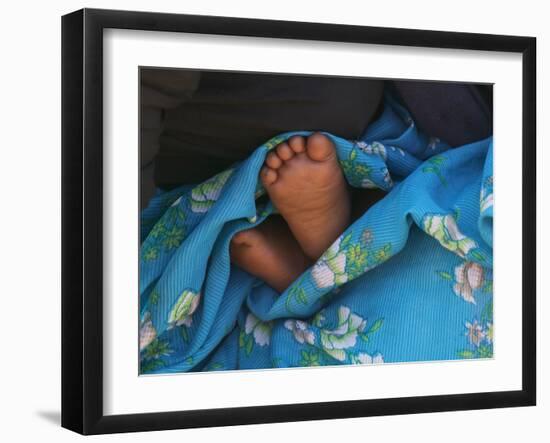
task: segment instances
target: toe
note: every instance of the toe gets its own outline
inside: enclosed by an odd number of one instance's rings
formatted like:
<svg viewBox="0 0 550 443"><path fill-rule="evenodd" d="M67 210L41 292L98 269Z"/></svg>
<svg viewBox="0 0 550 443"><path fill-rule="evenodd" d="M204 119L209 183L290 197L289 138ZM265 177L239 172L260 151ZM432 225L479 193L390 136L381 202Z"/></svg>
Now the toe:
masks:
<svg viewBox="0 0 550 443"><path fill-rule="evenodd" d="M283 163L283 162L275 152L270 152L272 153L269 153L265 161L266 165L270 168L273 169L277 169L281 167Z"/></svg>
<svg viewBox="0 0 550 443"><path fill-rule="evenodd" d="M261 180L264 186L269 186L273 184L277 179L278 174L275 170L268 167L264 167L261 171L260 176L261 176Z"/></svg>
<svg viewBox="0 0 550 443"><path fill-rule="evenodd" d="M325 161L336 155L335 154L335 150L333 142L326 136L320 133L313 133L307 140L307 153L309 158L315 161Z"/></svg>
<svg viewBox="0 0 550 443"><path fill-rule="evenodd" d="M281 143L276 149L277 154L280 159L284 161L290 160L294 155L294 152L287 143Z"/></svg>
<svg viewBox="0 0 550 443"><path fill-rule="evenodd" d="M305 152L306 146L306 142L304 137L300 136L293 136L288 140L288 144L291 148L296 154L300 153Z"/></svg>

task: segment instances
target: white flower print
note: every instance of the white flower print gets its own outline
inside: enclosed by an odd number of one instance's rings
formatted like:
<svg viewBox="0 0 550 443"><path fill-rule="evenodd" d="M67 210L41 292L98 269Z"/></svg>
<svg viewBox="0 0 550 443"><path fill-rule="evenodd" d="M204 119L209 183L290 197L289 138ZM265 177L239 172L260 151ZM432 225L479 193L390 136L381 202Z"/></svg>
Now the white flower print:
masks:
<svg viewBox="0 0 550 443"><path fill-rule="evenodd" d="M263 322L259 319L253 314L249 313L246 319L245 324L245 331L247 335L252 333L256 344L260 346L264 346L269 345L272 328L272 322Z"/></svg>
<svg viewBox="0 0 550 443"><path fill-rule="evenodd" d="M465 334L470 342L476 346L479 346L481 342L485 339L486 334L482 327L475 319L473 323L467 322L465 324L467 330Z"/></svg>
<svg viewBox="0 0 550 443"><path fill-rule="evenodd" d="M483 212L490 208L494 206L493 195L493 176L489 176L484 182L481 188L480 197L480 212Z"/></svg>
<svg viewBox="0 0 550 443"><path fill-rule="evenodd" d="M322 311L317 312L313 319L313 323L316 327L320 328L323 324L326 319L324 315L325 310L320 310Z"/></svg>
<svg viewBox="0 0 550 443"><path fill-rule="evenodd" d="M193 212L200 213L205 213L211 208L218 199L225 184L234 170L230 169L215 176L194 188L191 193L191 208Z"/></svg>
<svg viewBox="0 0 550 443"><path fill-rule="evenodd" d="M284 325L286 329L290 330L294 334L294 338L301 344L307 343L308 344L313 345L315 341L315 336L313 332L308 328L308 323L300 320L289 320L291 319L285 321Z"/></svg>
<svg viewBox="0 0 550 443"><path fill-rule="evenodd" d="M394 146L390 146L391 150L395 152L395 151L399 152L400 155L404 157L405 156L405 152L401 148L397 148Z"/></svg>
<svg viewBox="0 0 550 443"><path fill-rule="evenodd" d="M171 207L174 207L179 205L183 197L180 197L176 199L171 205Z"/></svg>
<svg viewBox="0 0 550 443"><path fill-rule="evenodd" d="M387 152L385 147L382 143L378 142L374 142L371 144L361 141L357 142L358 148L363 152L367 154L380 156L383 160L387 160Z"/></svg>
<svg viewBox="0 0 550 443"><path fill-rule="evenodd" d="M360 353L356 355L350 355L350 360L352 364L379 364L384 363L383 357L381 353L377 353L373 355L370 355L366 353Z"/></svg>
<svg viewBox="0 0 550 443"><path fill-rule="evenodd" d="M486 326L486 328L484 332L485 335L485 339L490 345L493 341L494 332L493 328L493 324L492 322L488 322Z"/></svg>
<svg viewBox="0 0 550 443"><path fill-rule="evenodd" d="M454 272L455 274L455 282L453 289L456 295L462 297L465 301L476 304L476 302L473 294L474 290L479 289L484 282L484 271L482 266L474 262L467 261L456 267Z"/></svg>
<svg viewBox="0 0 550 443"><path fill-rule="evenodd" d="M477 247L476 242L461 233L456 223L454 216L447 214L449 215L428 215L424 217L423 224L423 228L425 232L432 236L440 242L442 246L454 252L464 258L471 249Z"/></svg>
<svg viewBox="0 0 550 443"><path fill-rule="evenodd" d="M373 182L373 181L368 178L363 178L360 185L362 188L371 189L375 189L379 187Z"/></svg>
<svg viewBox="0 0 550 443"><path fill-rule="evenodd" d="M381 171L383 175L383 179L385 184L389 187L391 187L393 186L393 182L391 176L387 167L384 167Z"/></svg>
<svg viewBox="0 0 550 443"><path fill-rule="evenodd" d="M143 317L140 323L139 336L139 348L141 352L145 348L157 337L157 333L150 318L150 314L148 311Z"/></svg>
<svg viewBox="0 0 550 443"><path fill-rule="evenodd" d="M338 313L338 325L336 329L332 330L323 329L320 333L322 346L325 352L337 360L344 361L346 357L345 349L355 346L358 334L364 330L366 326L366 320L355 314L346 306L340 306Z"/></svg>
<svg viewBox="0 0 550 443"><path fill-rule="evenodd" d="M182 292L169 314L168 323L168 327L169 329L175 326L185 325L189 327L192 323L192 315L198 307L201 295L201 294L188 289L187 289Z"/></svg>
<svg viewBox="0 0 550 443"><path fill-rule="evenodd" d="M491 193L482 198L482 199L480 203L480 210L481 212L485 211L491 207L493 207L494 202L493 201L493 193Z"/></svg>
<svg viewBox="0 0 550 443"><path fill-rule="evenodd" d="M428 148L432 150L435 150L437 146L440 141L440 139L436 137L431 137L428 142Z"/></svg>
<svg viewBox="0 0 550 443"><path fill-rule="evenodd" d="M319 259L312 268L311 274L317 287L320 288L328 288L336 285L340 285L348 281L348 276L346 273L346 256L345 251L340 251L340 244L344 236L340 236Z"/></svg>

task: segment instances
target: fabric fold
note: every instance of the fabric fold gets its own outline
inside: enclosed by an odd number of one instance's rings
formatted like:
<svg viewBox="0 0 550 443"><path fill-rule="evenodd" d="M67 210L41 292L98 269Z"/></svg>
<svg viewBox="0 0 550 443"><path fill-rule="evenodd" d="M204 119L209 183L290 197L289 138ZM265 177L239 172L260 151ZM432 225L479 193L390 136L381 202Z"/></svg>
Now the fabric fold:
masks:
<svg viewBox="0 0 550 443"><path fill-rule="evenodd" d="M387 194L349 227L310 268L280 294L261 281L230 264L229 243L235 233L258 225L275 212L257 176L269 151L292 135L310 135L309 131L285 133L266 141L246 160L200 184L159 193L141 214L140 285L140 349L141 373L167 373L191 371L373 363L492 357L492 227L493 207L492 138L452 149L443 141L421 133L405 108L387 95L381 117L370 125L359 140L347 140L325 133L334 142L343 173L352 187L383 190Z"/></svg>

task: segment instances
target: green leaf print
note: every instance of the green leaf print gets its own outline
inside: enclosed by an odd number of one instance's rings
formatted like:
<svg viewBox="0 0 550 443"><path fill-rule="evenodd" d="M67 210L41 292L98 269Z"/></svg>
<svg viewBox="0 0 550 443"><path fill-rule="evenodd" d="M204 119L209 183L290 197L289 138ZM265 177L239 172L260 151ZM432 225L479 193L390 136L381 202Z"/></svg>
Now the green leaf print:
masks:
<svg viewBox="0 0 550 443"><path fill-rule="evenodd" d="M150 343L145 349L144 354L144 359L157 359L161 357L170 355L172 352L167 341L160 340L157 338Z"/></svg>
<svg viewBox="0 0 550 443"><path fill-rule="evenodd" d="M149 298L149 303L153 305L157 305L160 298L160 295L158 291L156 289L152 291Z"/></svg>
<svg viewBox="0 0 550 443"><path fill-rule="evenodd" d="M166 212L162 218L154 226L144 243L142 254L142 260L147 261L157 260L162 249L168 250L176 248L179 246L185 237L185 227L183 223L186 217L185 212L178 206L171 206Z"/></svg>
<svg viewBox="0 0 550 443"><path fill-rule="evenodd" d="M347 248L351 240L352 236L352 232L351 231L346 235L345 235L340 244L340 249L344 249Z"/></svg>
<svg viewBox="0 0 550 443"><path fill-rule="evenodd" d="M189 342L189 334L187 330L186 326L181 326L180 329L180 334L184 342Z"/></svg>
<svg viewBox="0 0 550 443"><path fill-rule="evenodd" d="M438 166L442 165L445 161L446 159L441 156L435 156L428 160L428 162Z"/></svg>
<svg viewBox="0 0 550 443"><path fill-rule="evenodd" d="M384 320L383 318L378 318L364 333L360 334L360 338L365 342L369 342L370 338L370 335L376 332L382 327Z"/></svg>
<svg viewBox="0 0 550 443"><path fill-rule="evenodd" d="M474 358L475 356L475 352L470 350L464 349L465 350L458 351L457 355L461 358L466 359Z"/></svg>
<svg viewBox="0 0 550 443"><path fill-rule="evenodd" d="M213 370L218 370L223 368L223 364L217 362L209 364L206 370L208 371Z"/></svg>
<svg viewBox="0 0 550 443"><path fill-rule="evenodd" d="M427 161L428 165L422 168L422 172L427 173L432 173L436 175L440 181L443 186L447 186L447 182L443 175L442 175L440 170L440 166L442 166L446 160L446 158L439 156L434 156Z"/></svg>
<svg viewBox="0 0 550 443"><path fill-rule="evenodd" d="M372 187L370 179L372 168L364 164L356 163L357 156L357 152L356 148L353 148L348 156L347 160L340 160L340 164L347 180L351 185L358 187Z"/></svg>
<svg viewBox="0 0 550 443"><path fill-rule="evenodd" d="M338 287L356 278L372 268L382 263L391 257L392 244L388 243L374 252L371 248L371 243L373 242L374 236L371 230L367 228L362 231L359 241L355 243L351 240L352 232L346 234L341 236L328 248L314 265L311 271L311 275L317 288L329 288Z"/></svg>
<svg viewBox="0 0 550 443"><path fill-rule="evenodd" d="M184 210L178 205L170 207L166 212L165 215L166 223L169 224L173 225L177 223L181 224L184 222L186 218L186 214ZM179 199L178 202L179 204Z"/></svg>
<svg viewBox="0 0 550 443"><path fill-rule="evenodd" d="M248 356L251 354L253 347L254 342L252 336L250 335L248 335L246 340L247 340L245 347L245 351L247 356Z"/></svg>
<svg viewBox="0 0 550 443"><path fill-rule="evenodd" d="M492 358L493 355L492 346L484 345L480 345L477 351L477 357L480 358Z"/></svg>
<svg viewBox="0 0 550 443"><path fill-rule="evenodd" d="M455 220L458 222L460 219L461 213L461 209L458 207L456 207L454 211Z"/></svg>
<svg viewBox="0 0 550 443"><path fill-rule="evenodd" d="M308 367L315 366L320 366L320 357L319 350L315 349L310 351L304 350L301 351L301 357L302 357L299 363L300 366Z"/></svg>
<svg viewBox="0 0 550 443"><path fill-rule="evenodd" d="M481 252L477 251L472 251L470 255L473 258L477 261L480 262L485 262L486 260L486 258Z"/></svg>
<svg viewBox="0 0 550 443"><path fill-rule="evenodd" d="M154 246L148 246L144 248L143 253L143 258L145 261L149 261L156 260L158 257L159 251L158 247Z"/></svg>
<svg viewBox="0 0 550 443"><path fill-rule="evenodd" d="M384 320L383 318L379 318L371 325L367 332L367 334L373 333L377 331L382 327Z"/></svg>
<svg viewBox="0 0 550 443"><path fill-rule="evenodd" d="M493 302L491 298L484 306L481 315L481 322L483 323L492 322L493 316Z"/></svg>
<svg viewBox="0 0 550 443"><path fill-rule="evenodd" d="M379 264L387 260L391 257L391 244L388 243L381 248L377 251L376 250L375 256L376 260Z"/></svg>
<svg viewBox="0 0 550 443"><path fill-rule="evenodd" d="M295 313L291 307L291 303L293 299L299 304L308 305L308 300L307 293L301 285L303 280L303 276L295 283L292 286L288 293L287 297L285 301L285 307L289 313Z"/></svg>
<svg viewBox="0 0 550 443"><path fill-rule="evenodd" d="M299 288L297 292L297 293L296 297L299 302L305 305L307 305L308 301L306 293L304 289L303 288Z"/></svg>
<svg viewBox="0 0 550 443"><path fill-rule="evenodd" d="M436 271L439 276L447 280L453 281L453 276L449 273L444 271Z"/></svg>
<svg viewBox="0 0 550 443"><path fill-rule="evenodd" d="M200 292L196 292L191 289L185 289L174 304L169 314L167 321L169 328L182 325L191 326L192 320L192 316L199 304L201 296Z"/></svg>
<svg viewBox="0 0 550 443"><path fill-rule="evenodd" d="M245 346L245 339L246 335L244 331L241 331L239 335L239 347L242 348Z"/></svg>
<svg viewBox="0 0 550 443"><path fill-rule="evenodd" d="M152 360L146 361L141 362L140 369L141 367L141 373L145 373L153 371L157 369L159 369L165 366L165 364L162 360L156 359Z"/></svg>
<svg viewBox="0 0 550 443"><path fill-rule="evenodd" d="M270 150L277 146L284 141L285 141L285 138L280 136L276 136L266 142L264 145L267 150Z"/></svg>
<svg viewBox="0 0 550 443"><path fill-rule="evenodd" d="M149 235L154 238L157 238L161 236L166 232L166 228L164 220L160 219L155 225L151 231Z"/></svg>
<svg viewBox="0 0 550 443"><path fill-rule="evenodd" d="M239 348L244 349L245 352L248 357L251 353L253 349L254 343L254 339L252 335L253 334L247 334L244 330L240 332L239 337Z"/></svg>
<svg viewBox="0 0 550 443"><path fill-rule="evenodd" d="M176 226L174 226L171 230L166 233L162 243L167 249L177 248L181 243L184 238L184 229Z"/></svg>
<svg viewBox="0 0 550 443"><path fill-rule="evenodd" d="M363 249L360 244L356 244L350 246L347 251L346 255L347 261L347 265L358 272L362 273L367 264L367 251L364 247Z"/></svg>

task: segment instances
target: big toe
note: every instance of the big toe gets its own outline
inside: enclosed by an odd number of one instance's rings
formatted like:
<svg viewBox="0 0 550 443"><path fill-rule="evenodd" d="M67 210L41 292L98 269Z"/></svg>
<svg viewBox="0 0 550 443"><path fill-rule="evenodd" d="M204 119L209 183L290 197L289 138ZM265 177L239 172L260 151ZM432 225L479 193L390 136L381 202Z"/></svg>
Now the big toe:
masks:
<svg viewBox="0 0 550 443"><path fill-rule="evenodd" d="M328 137L323 134L319 133L315 133L308 137L307 142L307 154L310 159L316 161L326 161L335 156L335 148L333 143Z"/></svg>

